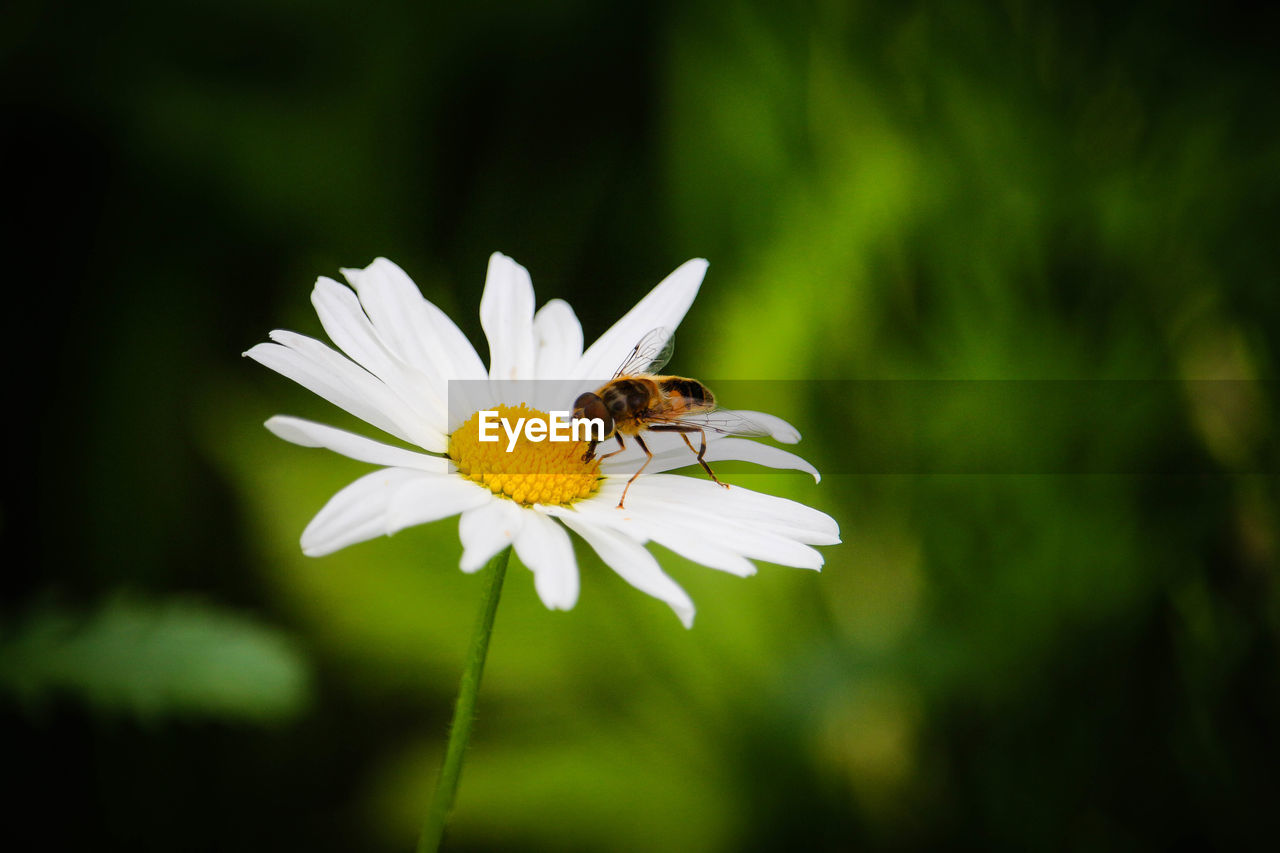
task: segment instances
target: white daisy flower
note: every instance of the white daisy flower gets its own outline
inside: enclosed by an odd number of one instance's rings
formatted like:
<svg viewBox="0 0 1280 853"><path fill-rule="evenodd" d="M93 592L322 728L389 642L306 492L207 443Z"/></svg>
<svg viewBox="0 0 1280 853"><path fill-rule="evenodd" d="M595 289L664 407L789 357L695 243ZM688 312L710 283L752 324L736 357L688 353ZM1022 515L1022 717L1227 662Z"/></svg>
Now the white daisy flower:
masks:
<svg viewBox="0 0 1280 853"><path fill-rule="evenodd" d="M407 449L299 418L275 415L265 423L275 435L302 446L323 448L381 467L339 491L304 530L300 541L305 554L318 556L414 525L460 515L461 570L474 573L509 544L533 574L537 593L548 609L572 609L579 595L579 576L568 530L577 534L628 584L667 603L688 628L696 612L690 598L662 569L644 544L653 541L692 561L741 576L755 574L754 559L813 570L822 567L823 557L813 546L839 543L838 525L830 516L797 502L699 478L662 473L697 463L680 435L644 433L654 457L626 493L625 509L619 506L623 490L645 460L633 441L625 453L583 461L585 444L520 441L508 452L506 435L495 445L478 442L477 414L483 410L547 420L549 410L567 408L579 392L599 389L651 329L677 327L697 294L708 263L698 258L680 266L584 352L582 327L568 303L555 298L534 313L534 290L526 269L498 252L491 257L479 315L490 349L488 370L459 328L391 261L380 258L363 270L342 270L351 287L320 277L311 297L325 331L346 356L315 339L279 329L245 354L419 451ZM706 461L739 460L819 474L807 461L775 446L707 431ZM799 434L781 419L760 413L738 413L781 442L798 442ZM520 385L511 380L558 380Z"/></svg>

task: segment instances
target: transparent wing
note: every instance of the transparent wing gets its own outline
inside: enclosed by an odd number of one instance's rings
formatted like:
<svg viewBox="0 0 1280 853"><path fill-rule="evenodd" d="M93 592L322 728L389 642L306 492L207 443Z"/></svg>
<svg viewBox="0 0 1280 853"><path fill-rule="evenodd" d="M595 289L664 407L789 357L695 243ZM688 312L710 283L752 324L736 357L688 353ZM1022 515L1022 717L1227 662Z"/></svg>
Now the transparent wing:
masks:
<svg viewBox="0 0 1280 853"><path fill-rule="evenodd" d="M651 424L674 424L699 428L723 435L754 436L767 436L784 444L794 444L800 440L800 434L793 425L774 415L758 411L717 409L707 411L662 417L648 416L645 421Z"/></svg>
<svg viewBox="0 0 1280 853"><path fill-rule="evenodd" d="M624 375L657 373L668 363L674 351L674 343L673 330L666 327L660 327L652 330L643 336L614 375L615 379Z"/></svg>
<svg viewBox="0 0 1280 853"><path fill-rule="evenodd" d="M772 436L776 432L771 426L757 421L744 414L729 410L713 410L689 414L666 416L650 416L645 419L649 424L675 424L697 428L725 435L752 436Z"/></svg>

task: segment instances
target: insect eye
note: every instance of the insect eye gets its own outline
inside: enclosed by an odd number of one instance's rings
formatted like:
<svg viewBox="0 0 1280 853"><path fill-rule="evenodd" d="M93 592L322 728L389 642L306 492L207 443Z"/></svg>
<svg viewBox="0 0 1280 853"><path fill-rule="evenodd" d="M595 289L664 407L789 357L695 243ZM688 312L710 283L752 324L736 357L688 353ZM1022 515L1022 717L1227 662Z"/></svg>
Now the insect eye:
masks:
<svg viewBox="0 0 1280 853"><path fill-rule="evenodd" d="M613 419L608 409L601 398L596 394L587 392L579 396L574 405L574 419L597 419L602 421L604 425L604 433L607 436L613 433Z"/></svg>

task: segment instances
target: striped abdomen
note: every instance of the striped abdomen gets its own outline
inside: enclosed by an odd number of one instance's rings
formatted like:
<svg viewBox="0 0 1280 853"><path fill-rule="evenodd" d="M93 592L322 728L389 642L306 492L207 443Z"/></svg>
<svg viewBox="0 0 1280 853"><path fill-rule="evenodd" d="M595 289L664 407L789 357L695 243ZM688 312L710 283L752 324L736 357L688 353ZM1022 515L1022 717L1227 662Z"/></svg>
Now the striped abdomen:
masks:
<svg viewBox="0 0 1280 853"><path fill-rule="evenodd" d="M671 414L676 415L710 411L715 405L715 398L710 389L696 380L673 376L661 378L659 385L665 399L666 409Z"/></svg>

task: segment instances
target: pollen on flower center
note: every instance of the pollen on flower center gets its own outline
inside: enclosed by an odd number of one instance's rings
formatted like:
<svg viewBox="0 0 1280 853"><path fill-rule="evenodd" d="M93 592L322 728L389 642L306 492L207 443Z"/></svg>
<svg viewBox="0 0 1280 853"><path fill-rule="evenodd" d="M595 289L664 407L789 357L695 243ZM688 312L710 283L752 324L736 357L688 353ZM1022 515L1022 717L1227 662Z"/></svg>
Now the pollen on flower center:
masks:
<svg viewBox="0 0 1280 853"><path fill-rule="evenodd" d="M498 441L480 441L480 413L474 413L450 437L448 455L462 475L483 485L497 495L506 497L524 505L566 505L596 493L600 483L599 460L582 462L589 443L581 441L530 441L522 429L509 452L509 434L500 426L496 431ZM517 406L498 405L496 409L500 422L515 426L521 419L541 421L550 427L549 415L521 404Z"/></svg>

